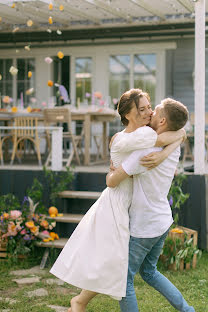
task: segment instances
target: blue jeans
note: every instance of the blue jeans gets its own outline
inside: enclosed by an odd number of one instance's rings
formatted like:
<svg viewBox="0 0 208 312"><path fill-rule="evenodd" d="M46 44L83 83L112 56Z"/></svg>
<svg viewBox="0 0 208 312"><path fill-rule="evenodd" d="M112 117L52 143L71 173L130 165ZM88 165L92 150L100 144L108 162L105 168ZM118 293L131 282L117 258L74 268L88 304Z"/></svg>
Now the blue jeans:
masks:
<svg viewBox="0 0 208 312"><path fill-rule="evenodd" d="M134 286L134 278L136 273L139 272L144 281L161 293L170 303L173 307L179 311L184 312L195 312L193 307L189 306L178 289L163 275L157 270L157 263L167 235L169 230L162 235L158 237L152 238L140 238L130 237L129 248L129 264L128 271L127 284L126 297L122 298L120 302L120 308L122 312L139 312Z"/></svg>

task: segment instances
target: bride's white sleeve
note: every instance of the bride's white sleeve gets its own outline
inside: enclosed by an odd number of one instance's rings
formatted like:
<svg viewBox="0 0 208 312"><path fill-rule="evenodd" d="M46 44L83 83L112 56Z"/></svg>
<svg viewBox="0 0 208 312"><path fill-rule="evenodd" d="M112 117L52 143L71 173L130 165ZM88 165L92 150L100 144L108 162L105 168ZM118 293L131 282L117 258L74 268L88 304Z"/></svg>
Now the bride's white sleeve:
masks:
<svg viewBox="0 0 208 312"><path fill-rule="evenodd" d="M119 152L130 152L138 149L149 148L154 146L157 140L157 134L153 129L148 126L143 126L145 127L141 127L130 133L125 133L124 135L120 135L118 138L114 143L113 147L114 151Z"/></svg>

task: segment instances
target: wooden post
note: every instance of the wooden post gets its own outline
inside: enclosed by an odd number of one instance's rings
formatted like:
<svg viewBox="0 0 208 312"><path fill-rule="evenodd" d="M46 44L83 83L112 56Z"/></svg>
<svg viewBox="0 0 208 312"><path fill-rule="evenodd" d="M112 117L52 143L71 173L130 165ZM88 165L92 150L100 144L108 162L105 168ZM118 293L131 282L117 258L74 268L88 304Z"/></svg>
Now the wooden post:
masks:
<svg viewBox="0 0 208 312"><path fill-rule="evenodd" d="M85 141L85 153L84 164L88 166L90 162L90 150L91 134L91 129L90 114L88 113L85 114L84 125Z"/></svg>
<svg viewBox="0 0 208 312"><path fill-rule="evenodd" d="M60 129L53 130L52 133L52 151L51 167L52 171L61 171L62 169L62 152L63 134L63 128L61 127L58 128Z"/></svg>
<svg viewBox="0 0 208 312"><path fill-rule="evenodd" d="M195 123L194 121L195 128L194 133L195 137L194 162L195 174L205 174L205 0L198 0L195 4Z"/></svg>

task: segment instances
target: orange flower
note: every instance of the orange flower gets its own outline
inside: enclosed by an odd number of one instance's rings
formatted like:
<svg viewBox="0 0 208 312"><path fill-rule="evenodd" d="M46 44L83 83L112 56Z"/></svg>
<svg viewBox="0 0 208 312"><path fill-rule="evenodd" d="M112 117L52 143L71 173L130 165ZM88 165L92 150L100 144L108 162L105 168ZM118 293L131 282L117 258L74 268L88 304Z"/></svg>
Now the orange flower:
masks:
<svg viewBox="0 0 208 312"><path fill-rule="evenodd" d="M64 6L62 5L60 5L59 8L60 11L63 11L64 10Z"/></svg>
<svg viewBox="0 0 208 312"><path fill-rule="evenodd" d="M182 230L178 228L175 228L173 229L169 232L175 233L179 233L180 234L184 233L183 230Z"/></svg>
<svg viewBox="0 0 208 312"><path fill-rule="evenodd" d="M58 234L54 232L50 232L50 234L49 234L52 240L58 239L57 240L59 239L59 235Z"/></svg>
<svg viewBox="0 0 208 312"><path fill-rule="evenodd" d="M13 3L11 7L11 8L15 8L15 3Z"/></svg>
<svg viewBox="0 0 208 312"><path fill-rule="evenodd" d="M3 213L3 218L5 219L9 219L9 214L7 213Z"/></svg>
<svg viewBox="0 0 208 312"><path fill-rule="evenodd" d="M47 239L43 239L43 242L49 242L50 240L48 237Z"/></svg>
<svg viewBox="0 0 208 312"><path fill-rule="evenodd" d="M94 97L98 99L101 99L102 97L102 93L98 91L97 90L94 94Z"/></svg>
<svg viewBox="0 0 208 312"><path fill-rule="evenodd" d="M29 105L27 108L27 112L30 113L32 109Z"/></svg>
<svg viewBox="0 0 208 312"><path fill-rule="evenodd" d="M49 3L49 10L52 10L53 8L53 4L51 3Z"/></svg>
<svg viewBox="0 0 208 312"><path fill-rule="evenodd" d="M56 237L56 233L54 232L50 232L49 234L51 238L55 239Z"/></svg>
<svg viewBox="0 0 208 312"><path fill-rule="evenodd" d="M53 81L49 80L48 81L48 86L51 87L53 86Z"/></svg>
<svg viewBox="0 0 208 312"><path fill-rule="evenodd" d="M28 71L28 78L31 78L32 76L32 72L30 71Z"/></svg>
<svg viewBox="0 0 208 312"><path fill-rule="evenodd" d="M57 54L57 55L59 59L63 59L64 55L63 52L59 51Z"/></svg>
<svg viewBox="0 0 208 312"><path fill-rule="evenodd" d="M19 109L15 106L14 105L11 109L12 113L16 113L18 110Z"/></svg>
<svg viewBox="0 0 208 312"><path fill-rule="evenodd" d="M11 100L9 96L4 96L2 101L4 102L2 103L9 104L10 104Z"/></svg>
<svg viewBox="0 0 208 312"><path fill-rule="evenodd" d="M56 216L56 214L50 214L51 219L52 218L55 218Z"/></svg>
<svg viewBox="0 0 208 312"><path fill-rule="evenodd" d="M43 221L39 224L46 229L48 228L48 224L49 225L47 220L41 220Z"/></svg>
<svg viewBox="0 0 208 312"><path fill-rule="evenodd" d="M27 228L31 229L35 226L33 221L29 221L25 223L26 227L29 227Z"/></svg>
<svg viewBox="0 0 208 312"><path fill-rule="evenodd" d="M51 16L48 18L48 20L49 24L53 24L53 20Z"/></svg>
<svg viewBox="0 0 208 312"><path fill-rule="evenodd" d="M29 230L35 235L38 234L39 230L40 229L36 226L35 226Z"/></svg>

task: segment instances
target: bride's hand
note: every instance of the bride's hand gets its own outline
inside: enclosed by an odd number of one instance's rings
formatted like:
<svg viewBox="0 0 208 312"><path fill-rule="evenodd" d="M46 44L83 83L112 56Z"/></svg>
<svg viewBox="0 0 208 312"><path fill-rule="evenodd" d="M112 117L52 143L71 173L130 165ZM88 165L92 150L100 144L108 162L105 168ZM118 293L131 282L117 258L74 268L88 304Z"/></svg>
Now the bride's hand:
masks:
<svg viewBox="0 0 208 312"><path fill-rule="evenodd" d="M111 159L110 162L110 169L109 167L110 171L114 171L116 169L113 165L113 163Z"/></svg>
<svg viewBox="0 0 208 312"><path fill-rule="evenodd" d="M147 155L140 159L140 164L143 166L149 168L147 169L152 169L159 165L162 161L166 158L163 152L164 151L159 151L161 152L153 152Z"/></svg>

